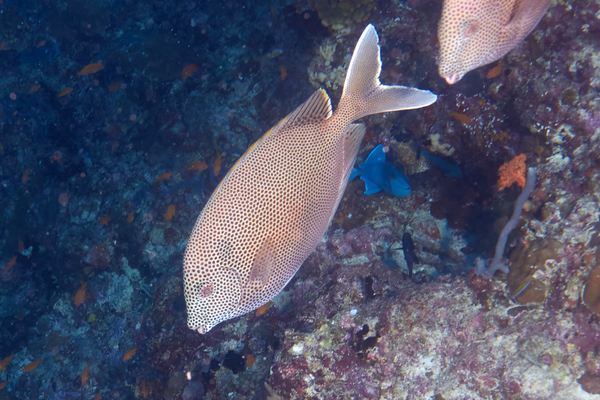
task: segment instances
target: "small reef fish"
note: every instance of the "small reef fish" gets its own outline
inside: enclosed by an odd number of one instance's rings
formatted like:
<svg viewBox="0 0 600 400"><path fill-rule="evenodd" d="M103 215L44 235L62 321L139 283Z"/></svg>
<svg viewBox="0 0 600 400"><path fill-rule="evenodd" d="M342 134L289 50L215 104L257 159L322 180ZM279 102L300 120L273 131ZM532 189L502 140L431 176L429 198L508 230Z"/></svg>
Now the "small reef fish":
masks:
<svg viewBox="0 0 600 400"><path fill-rule="evenodd" d="M246 361L246 365L247 367L251 367L253 366L255 361L255 357L252 354L248 354L246 357L247 363Z"/></svg>
<svg viewBox="0 0 600 400"><path fill-rule="evenodd" d="M0 382L0 390L4 389L8 384L8 381L3 381L5 382Z"/></svg>
<svg viewBox="0 0 600 400"><path fill-rule="evenodd" d="M198 70L198 66L194 64L189 64L184 67L181 73L181 79L184 80L190 77Z"/></svg>
<svg viewBox="0 0 600 400"><path fill-rule="evenodd" d="M57 94L57 98L59 98L65 96L69 94L73 91L73 88L71 87L65 87Z"/></svg>
<svg viewBox="0 0 600 400"><path fill-rule="evenodd" d="M222 162L222 153L220 152L216 152L218 153L213 165L213 173L215 177L218 176L221 170Z"/></svg>
<svg viewBox="0 0 600 400"><path fill-rule="evenodd" d="M87 282L84 282L78 290L74 296L73 300L76 307L78 307L84 302L87 290Z"/></svg>
<svg viewBox="0 0 600 400"><path fill-rule="evenodd" d="M81 380L81 384L82 386L85 385L88 380L89 376L89 370L90 366L91 365L87 364L82 373Z"/></svg>
<svg viewBox="0 0 600 400"><path fill-rule="evenodd" d="M154 182L160 182L158 181L168 180L172 175L172 173L168 172L166 172L161 174L156 178L155 178Z"/></svg>
<svg viewBox="0 0 600 400"><path fill-rule="evenodd" d="M143 381L141 387L141 392L145 400L148 396L149 392L148 390L146 381Z"/></svg>
<svg viewBox="0 0 600 400"><path fill-rule="evenodd" d="M23 368L23 372L30 372L34 370L40 365L41 361L41 359L36 360L38 361L31 362L24 366Z"/></svg>
<svg viewBox="0 0 600 400"><path fill-rule="evenodd" d="M457 163L452 161L447 161L438 156L432 155L426 151L422 151L421 156L429 160L436 166L441 169L446 177L457 178L462 179L463 175Z"/></svg>
<svg viewBox="0 0 600 400"><path fill-rule="evenodd" d="M255 313L256 316L260 316L264 314L270 307L270 306L274 303L270 301L268 302L257 309Z"/></svg>
<svg viewBox="0 0 600 400"><path fill-rule="evenodd" d="M333 220L334 223L343 223L344 219L344 215L342 211L338 212L337 217L336 216Z"/></svg>
<svg viewBox="0 0 600 400"><path fill-rule="evenodd" d="M285 66L281 66L280 69L280 80L283 81L286 79L287 75L287 70Z"/></svg>
<svg viewBox="0 0 600 400"><path fill-rule="evenodd" d="M111 216L105 216L101 218L99 222L100 222L101 225L106 225L110 222L111 218Z"/></svg>
<svg viewBox="0 0 600 400"><path fill-rule="evenodd" d="M349 65L338 109L333 114L329 97L323 89L318 90L304 103L277 124L247 150L221 181L199 215L186 247L183 266L184 286L189 328L205 334L219 323L250 312L270 301L283 289L320 242L330 223L341 200L354 165L359 147L366 130L365 125L354 121L371 114L425 107L435 102L438 97L429 91L400 86L385 86L380 83L381 61L378 35L373 25L368 25L360 37Z"/></svg>
<svg viewBox="0 0 600 400"><path fill-rule="evenodd" d="M172 205L169 205L165 214L164 219L167 222L171 220L175 214L175 205L171 204Z"/></svg>
<svg viewBox="0 0 600 400"><path fill-rule="evenodd" d="M511 297L515 298L525 291L525 290L529 285L532 281L533 280L529 280L521 283L514 291L515 293L510 295L513 296Z"/></svg>
<svg viewBox="0 0 600 400"><path fill-rule="evenodd" d="M77 74L78 78L89 74L94 74L98 72L104 68L104 65L101 63L91 63L82 68Z"/></svg>
<svg viewBox="0 0 600 400"><path fill-rule="evenodd" d="M130 360L136 353L139 347L135 346L137 347L135 347L128 351L124 354L123 359L124 362Z"/></svg>
<svg viewBox="0 0 600 400"><path fill-rule="evenodd" d="M0 371L4 371L14 358L14 353L6 357L0 361Z"/></svg>
<svg viewBox="0 0 600 400"><path fill-rule="evenodd" d="M411 189L403 174L392 165L385 162L386 156L384 150L384 146L380 144L372 151L365 162L359 165L360 169L354 168L350 177L351 180L360 175L361 179L365 182L365 194L373 194L378 192L382 189L398 197L404 197L410 195Z"/></svg>
<svg viewBox="0 0 600 400"><path fill-rule="evenodd" d="M23 174L22 177L22 183L27 183L30 178L30 174L31 170L30 169L26 169Z"/></svg>
<svg viewBox="0 0 600 400"><path fill-rule="evenodd" d="M405 232L402 237L402 248L409 272L409 276L412 280L413 272L413 268L414 264L419 264L419 260L417 256L416 256L414 243L411 236L408 232Z"/></svg>
<svg viewBox="0 0 600 400"><path fill-rule="evenodd" d="M451 85L456 83L469 71L496 61L505 55L523 40L537 25L550 5L551 0L444 0L442 15L438 27L438 36L440 44L440 53L438 69L441 77Z"/></svg>
<svg viewBox="0 0 600 400"><path fill-rule="evenodd" d="M201 172L207 169L208 167L206 163L202 162L192 162L187 165L187 169Z"/></svg>
<svg viewBox="0 0 600 400"><path fill-rule="evenodd" d="M449 114L451 116L458 121L464 124L470 125L473 124L473 120L471 118L464 114L451 111Z"/></svg>
<svg viewBox="0 0 600 400"><path fill-rule="evenodd" d="M488 79L491 79L496 77L500 75L502 71L502 66L499 64L491 69L486 75L487 80Z"/></svg>
<svg viewBox="0 0 600 400"><path fill-rule="evenodd" d="M5 271L8 271L16 264L17 256L13 256L6 264L5 267Z"/></svg>

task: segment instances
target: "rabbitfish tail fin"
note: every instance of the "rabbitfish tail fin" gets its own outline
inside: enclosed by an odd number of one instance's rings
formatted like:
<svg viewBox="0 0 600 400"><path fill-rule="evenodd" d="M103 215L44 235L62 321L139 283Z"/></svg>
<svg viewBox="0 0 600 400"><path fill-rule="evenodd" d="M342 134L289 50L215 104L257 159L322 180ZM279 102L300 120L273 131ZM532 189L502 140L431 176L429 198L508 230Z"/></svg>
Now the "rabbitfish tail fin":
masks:
<svg viewBox="0 0 600 400"><path fill-rule="evenodd" d="M381 69L380 48L378 44L378 35L373 25L369 24L362 34L357 44L348 68L341 100L336 114L345 115L352 121L368 115L385 112L419 108L427 106L436 101L437 96L429 91L400 86L390 86L382 85L379 80Z"/></svg>

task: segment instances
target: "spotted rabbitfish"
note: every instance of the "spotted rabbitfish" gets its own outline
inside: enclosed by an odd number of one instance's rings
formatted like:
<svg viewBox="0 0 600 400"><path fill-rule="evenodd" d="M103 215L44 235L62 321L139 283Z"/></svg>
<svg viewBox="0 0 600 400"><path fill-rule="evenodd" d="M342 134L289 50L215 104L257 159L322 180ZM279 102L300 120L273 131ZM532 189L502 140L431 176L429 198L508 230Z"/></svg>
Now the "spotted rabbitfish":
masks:
<svg viewBox="0 0 600 400"><path fill-rule="evenodd" d="M358 41L348 68L342 96L337 109L333 114L329 97L323 89L317 90L308 100L277 124L247 150L222 180L199 215L186 247L183 264L184 286L189 328L205 334L219 323L252 311L272 300L286 285L321 240L332 219L344 192L366 127L354 121L371 114L425 107L436 101L437 96L428 91L407 87L382 85L379 80L381 65L377 31L369 24Z"/></svg>
<svg viewBox="0 0 600 400"><path fill-rule="evenodd" d="M533 30L544 15L552 0L444 0L442 14L438 27L438 36L440 44L439 73L450 85L457 83L467 72L500 59L521 42Z"/></svg>

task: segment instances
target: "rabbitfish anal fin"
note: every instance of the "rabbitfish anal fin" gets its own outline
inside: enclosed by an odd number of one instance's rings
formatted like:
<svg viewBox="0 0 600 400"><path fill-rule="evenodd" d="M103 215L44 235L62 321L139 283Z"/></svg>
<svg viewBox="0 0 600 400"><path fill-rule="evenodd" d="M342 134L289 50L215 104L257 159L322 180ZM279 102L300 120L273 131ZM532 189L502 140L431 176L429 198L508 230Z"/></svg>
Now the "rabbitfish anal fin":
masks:
<svg viewBox="0 0 600 400"><path fill-rule="evenodd" d="M345 172L344 179L349 176L352 180L352 173L355 162L358 149L366 132L366 128L364 124L360 123L351 123L343 134L344 146L344 163ZM344 192L345 186L341 191Z"/></svg>

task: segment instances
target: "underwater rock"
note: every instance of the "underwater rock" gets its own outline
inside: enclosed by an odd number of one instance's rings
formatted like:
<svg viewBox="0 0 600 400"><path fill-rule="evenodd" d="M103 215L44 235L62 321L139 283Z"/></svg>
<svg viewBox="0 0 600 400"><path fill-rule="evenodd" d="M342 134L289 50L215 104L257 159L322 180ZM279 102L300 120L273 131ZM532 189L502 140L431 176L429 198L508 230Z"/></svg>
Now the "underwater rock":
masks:
<svg viewBox="0 0 600 400"><path fill-rule="evenodd" d="M582 389L589 393L594 394L600 394L600 374L587 371L577 380L581 385Z"/></svg>
<svg viewBox="0 0 600 400"><path fill-rule="evenodd" d="M583 293L583 302L591 311L600 316L600 265L596 265L591 271L586 283Z"/></svg>
<svg viewBox="0 0 600 400"><path fill-rule="evenodd" d="M338 1L320 0L309 0L309 7L317 12L322 24L335 30L341 29L345 27L354 25L354 24L367 21L375 7L375 0L342 0Z"/></svg>
<svg viewBox="0 0 600 400"><path fill-rule="evenodd" d="M515 300L521 304L544 303L549 287L549 283L543 278L547 260L558 258L558 252L563 246L559 242L542 239L537 239L526 245L520 245L512 253L509 258L511 262L510 267L510 271L507 277L507 284L506 288L508 292Z"/></svg>

